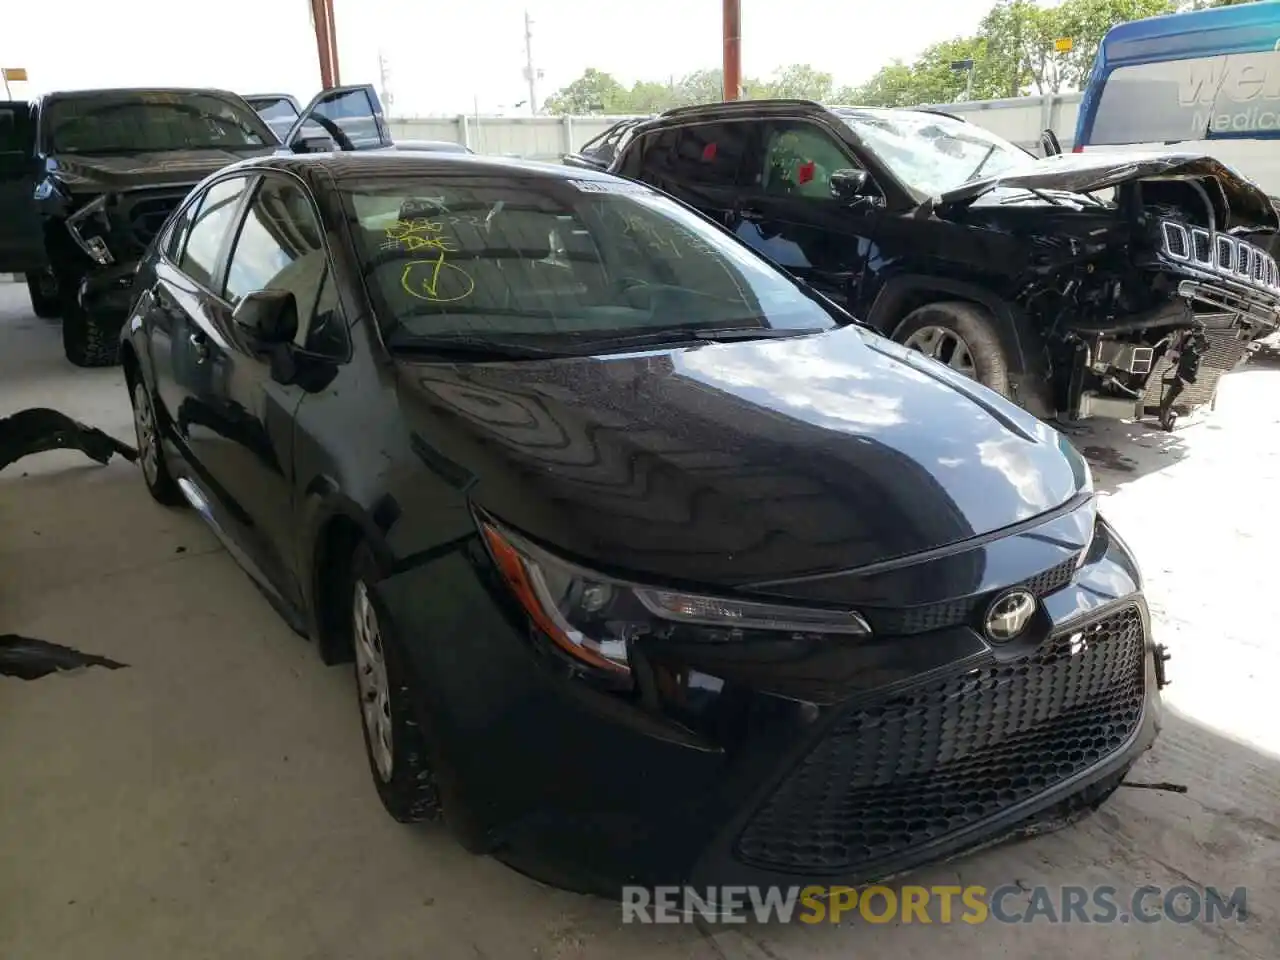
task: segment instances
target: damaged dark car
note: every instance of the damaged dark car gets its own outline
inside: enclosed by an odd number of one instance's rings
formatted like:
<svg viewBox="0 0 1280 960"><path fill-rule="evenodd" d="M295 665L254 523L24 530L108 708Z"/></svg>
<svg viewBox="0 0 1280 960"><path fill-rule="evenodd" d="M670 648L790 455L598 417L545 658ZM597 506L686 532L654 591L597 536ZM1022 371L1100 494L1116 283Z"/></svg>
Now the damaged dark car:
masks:
<svg viewBox="0 0 1280 960"><path fill-rule="evenodd" d="M658 187L702 210L766 255L895 340L947 364L1046 419L1155 418L1169 430L1182 415L1213 401L1220 376L1246 360L1253 346L1280 323L1280 279L1274 254L1280 219L1263 190L1212 158L1196 155L1079 155L1039 158L964 120L927 110L826 107L805 101L750 101L677 109L633 129L610 169Z"/></svg>
<svg viewBox="0 0 1280 960"><path fill-rule="evenodd" d="M838 883L877 879L981 845L1063 824L1105 801L1158 732L1164 669L1133 555L1099 512L1088 464L1058 432L992 391L875 333L694 211L653 189L597 171L436 153L270 157L237 164L204 182L170 221L138 272L139 298L122 334L122 361L133 404L142 477L157 501L194 506L287 621L331 663L351 661L369 768L384 808L401 822L442 817L461 843L551 883L614 895L622 884Z"/></svg>
<svg viewBox="0 0 1280 960"><path fill-rule="evenodd" d="M119 328L131 305L133 272L162 224L196 184L214 171L245 158L281 151L388 149L393 145L376 94L369 85L333 88L316 96L281 136L241 97L224 91L200 89L112 89L51 93L33 102L0 102L0 272L25 274L34 312L42 318L61 318L65 356L78 367L115 364Z"/></svg>

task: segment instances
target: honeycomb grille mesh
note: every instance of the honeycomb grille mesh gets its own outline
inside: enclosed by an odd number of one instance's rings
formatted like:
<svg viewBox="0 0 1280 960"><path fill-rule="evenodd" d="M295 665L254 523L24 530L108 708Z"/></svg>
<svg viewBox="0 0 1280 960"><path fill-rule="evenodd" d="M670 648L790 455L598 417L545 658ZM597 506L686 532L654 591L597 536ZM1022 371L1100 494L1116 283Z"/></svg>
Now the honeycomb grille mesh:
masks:
<svg viewBox="0 0 1280 960"><path fill-rule="evenodd" d="M995 594L991 594L911 607L895 608L862 607L860 610L876 634L884 636L900 636L911 635L968 624L978 628L977 617ZM1069 583L1074 573L1077 557L1073 557L1018 585L1041 597L1060 589Z"/></svg>
<svg viewBox="0 0 1280 960"><path fill-rule="evenodd" d="M1026 658L934 682L853 710L841 719L756 812L737 839L737 856L746 862L782 872L845 872L895 856L986 820L1061 783L1118 751L1130 740L1140 722L1144 698L1144 632L1139 610L1129 607L1075 631L1051 638Z"/></svg>

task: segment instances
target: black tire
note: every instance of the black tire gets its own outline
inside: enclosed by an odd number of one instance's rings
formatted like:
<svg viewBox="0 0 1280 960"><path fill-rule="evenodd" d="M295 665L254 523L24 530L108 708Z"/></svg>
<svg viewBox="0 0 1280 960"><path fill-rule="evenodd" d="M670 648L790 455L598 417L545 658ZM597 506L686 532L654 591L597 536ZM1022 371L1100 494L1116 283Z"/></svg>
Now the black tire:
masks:
<svg viewBox="0 0 1280 960"><path fill-rule="evenodd" d="M981 384L1008 398L1014 398L1010 386L1008 356L992 315L981 306L963 301L944 301L921 306L907 315L893 332L892 339L903 345L916 333L928 327L942 328L962 340L973 361L974 377Z"/></svg>
<svg viewBox="0 0 1280 960"><path fill-rule="evenodd" d="M87 368L115 366L119 361L119 338L120 324L111 322L100 315L87 313L73 297L65 295L62 299L62 336L65 356L74 365Z"/></svg>
<svg viewBox="0 0 1280 960"><path fill-rule="evenodd" d="M56 287L51 293L45 289L48 284L48 279L40 273L26 273L26 280L33 312L40 319L55 319L61 315L61 304Z"/></svg>
<svg viewBox="0 0 1280 960"><path fill-rule="evenodd" d="M381 578L380 568L371 550L363 543L357 547L352 559L348 598L348 622L354 654L357 696L363 735L371 774L382 805L394 819L403 823L438 820L442 812L436 781L431 768L426 744L412 707L417 687L405 653L385 627L386 619L373 588ZM375 743L381 742L377 731L370 729L371 722L367 704L377 707L377 698L369 696L378 686L375 668L361 649L362 641L358 626L364 610L372 615L376 633L376 643L385 672L386 699L381 709L372 710L388 723L390 749L390 770L386 770ZM363 607L361 591L369 606Z"/></svg>
<svg viewBox="0 0 1280 960"><path fill-rule="evenodd" d="M166 506L184 505L186 501L169 471L161 442L154 401L140 373L135 373L128 378L135 430L139 454L139 468L149 492L156 501ZM151 433L149 438L144 436L149 421ZM145 412L139 409L144 404Z"/></svg>

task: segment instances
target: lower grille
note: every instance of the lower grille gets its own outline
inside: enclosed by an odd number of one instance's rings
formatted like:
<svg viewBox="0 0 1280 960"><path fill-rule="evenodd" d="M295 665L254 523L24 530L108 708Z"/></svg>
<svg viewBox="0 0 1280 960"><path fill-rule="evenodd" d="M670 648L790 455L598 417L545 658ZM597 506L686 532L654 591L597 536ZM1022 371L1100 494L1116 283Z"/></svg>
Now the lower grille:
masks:
<svg viewBox="0 0 1280 960"><path fill-rule="evenodd" d="M1026 658L935 682L850 711L798 765L770 798L758 809L737 839L737 856L747 863L784 872L837 873L873 865L991 818L1081 773L1122 748L1136 732L1143 710L1145 637L1139 609L1129 607L1078 629L1052 638Z"/></svg>
<svg viewBox="0 0 1280 960"><path fill-rule="evenodd" d="M1204 356L1195 384L1187 384L1174 405L1175 409L1184 414L1211 401L1215 395L1218 383L1222 375L1236 368L1244 357L1248 347L1248 341L1239 339L1235 328L1206 329L1210 349ZM1154 408L1159 406L1164 388L1163 379L1169 376L1174 365L1167 354L1158 359L1148 382L1143 401L1145 407Z"/></svg>

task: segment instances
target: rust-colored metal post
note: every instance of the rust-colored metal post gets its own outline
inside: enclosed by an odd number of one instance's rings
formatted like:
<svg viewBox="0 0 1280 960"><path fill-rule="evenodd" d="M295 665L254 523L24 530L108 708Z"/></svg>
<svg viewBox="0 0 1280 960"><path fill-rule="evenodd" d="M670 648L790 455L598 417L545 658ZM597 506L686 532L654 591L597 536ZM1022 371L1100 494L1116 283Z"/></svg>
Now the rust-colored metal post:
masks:
<svg viewBox="0 0 1280 960"><path fill-rule="evenodd" d="M723 0L723 68L724 100L729 101L739 100L741 91L741 0Z"/></svg>
<svg viewBox="0 0 1280 960"><path fill-rule="evenodd" d="M338 64L336 29L332 0L310 0L323 90L331 89L341 83Z"/></svg>

